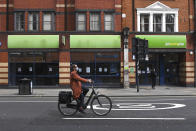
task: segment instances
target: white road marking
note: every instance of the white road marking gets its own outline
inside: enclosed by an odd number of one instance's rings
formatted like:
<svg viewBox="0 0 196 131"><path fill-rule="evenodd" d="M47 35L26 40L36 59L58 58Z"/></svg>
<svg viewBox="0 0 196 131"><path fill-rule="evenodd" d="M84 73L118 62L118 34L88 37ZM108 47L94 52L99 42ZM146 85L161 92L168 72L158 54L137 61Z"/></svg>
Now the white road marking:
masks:
<svg viewBox="0 0 196 131"><path fill-rule="evenodd" d="M125 100L111 100L114 101L118 101L116 102L120 101L118 102L125 101L182 101L186 99L164 99L156 100L158 99L154 100L129 100L123 99Z"/></svg>
<svg viewBox="0 0 196 131"><path fill-rule="evenodd" d="M64 120L187 120L184 118L61 118Z"/></svg>
<svg viewBox="0 0 196 131"><path fill-rule="evenodd" d="M0 103L52 103L57 102L59 101L0 101Z"/></svg>
<svg viewBox="0 0 196 131"><path fill-rule="evenodd" d="M172 103L113 103L113 108L110 110L117 111L123 111L128 110L126 111L133 110L161 110L172 109L185 107L187 105L182 104ZM93 105L93 108L97 110L108 110L107 105L110 105L108 104L101 104L105 107L101 107L100 105ZM86 108L90 108L90 106L89 106Z"/></svg>

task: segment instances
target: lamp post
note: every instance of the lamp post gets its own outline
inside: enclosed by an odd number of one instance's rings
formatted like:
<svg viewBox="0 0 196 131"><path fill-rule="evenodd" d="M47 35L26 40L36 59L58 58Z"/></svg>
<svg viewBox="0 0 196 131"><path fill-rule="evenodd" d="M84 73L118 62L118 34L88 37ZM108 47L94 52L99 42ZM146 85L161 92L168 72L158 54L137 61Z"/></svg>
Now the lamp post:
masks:
<svg viewBox="0 0 196 131"><path fill-rule="evenodd" d="M123 32L123 37L124 51L124 88L129 88L129 53L128 49L129 37L129 29L130 28L127 27L123 28L123 30L122 34Z"/></svg>

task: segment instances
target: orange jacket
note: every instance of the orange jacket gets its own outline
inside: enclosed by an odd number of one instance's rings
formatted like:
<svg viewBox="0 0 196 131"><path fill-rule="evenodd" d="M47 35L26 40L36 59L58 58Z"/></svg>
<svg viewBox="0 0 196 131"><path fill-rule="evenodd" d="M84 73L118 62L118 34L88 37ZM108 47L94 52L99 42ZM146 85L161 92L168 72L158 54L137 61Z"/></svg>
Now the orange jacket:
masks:
<svg viewBox="0 0 196 131"><path fill-rule="evenodd" d="M77 73L76 71L72 71L71 73L71 77L70 86L73 92L73 95L75 99L79 98L79 97L82 92L82 86L81 82L88 82L88 80L80 77Z"/></svg>

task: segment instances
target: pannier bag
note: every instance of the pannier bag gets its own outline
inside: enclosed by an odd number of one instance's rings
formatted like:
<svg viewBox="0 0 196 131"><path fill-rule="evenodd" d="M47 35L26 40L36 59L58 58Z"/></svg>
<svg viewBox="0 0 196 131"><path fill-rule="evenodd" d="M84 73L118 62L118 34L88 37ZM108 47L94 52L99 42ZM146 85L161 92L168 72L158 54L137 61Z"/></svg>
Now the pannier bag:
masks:
<svg viewBox="0 0 196 131"><path fill-rule="evenodd" d="M60 91L59 94L59 102L64 104L71 103L72 91Z"/></svg>

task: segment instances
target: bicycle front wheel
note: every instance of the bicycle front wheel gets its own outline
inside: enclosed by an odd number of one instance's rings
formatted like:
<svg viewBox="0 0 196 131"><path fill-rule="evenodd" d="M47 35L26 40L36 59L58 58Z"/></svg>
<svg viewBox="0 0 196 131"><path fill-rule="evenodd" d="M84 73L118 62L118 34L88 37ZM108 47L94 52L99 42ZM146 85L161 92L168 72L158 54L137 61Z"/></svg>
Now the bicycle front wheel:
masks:
<svg viewBox="0 0 196 131"><path fill-rule="evenodd" d="M91 108L93 112L97 115L102 116L106 115L110 112L112 107L112 103L110 98L104 95L99 95L95 97L94 97L91 103Z"/></svg>
<svg viewBox="0 0 196 131"><path fill-rule="evenodd" d="M76 114L76 113L78 110L77 104L76 100L72 100L72 102L68 104L66 104L58 102L58 109L62 115L67 116L71 116L75 114Z"/></svg>

